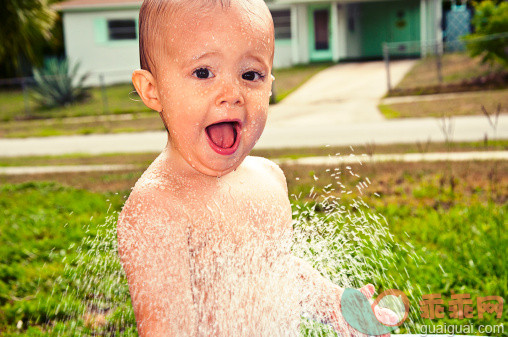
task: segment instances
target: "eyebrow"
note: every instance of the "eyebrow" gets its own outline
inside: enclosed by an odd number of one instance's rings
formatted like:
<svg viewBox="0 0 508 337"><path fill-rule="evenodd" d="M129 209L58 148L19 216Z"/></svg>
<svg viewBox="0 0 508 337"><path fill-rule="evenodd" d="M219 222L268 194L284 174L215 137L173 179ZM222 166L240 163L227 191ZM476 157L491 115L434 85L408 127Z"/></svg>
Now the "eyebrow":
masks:
<svg viewBox="0 0 508 337"><path fill-rule="evenodd" d="M209 55L221 54L217 51L211 51L209 52L204 52L200 54L196 55L191 58L194 61L199 60Z"/></svg>
<svg viewBox="0 0 508 337"><path fill-rule="evenodd" d="M191 58L192 62L198 61L199 60L208 56L217 55L218 55L222 54L218 51L206 51L208 52L203 52L194 56ZM256 54L252 54L248 52L241 56L257 61L266 66L267 66L266 62L264 61L262 57Z"/></svg>
<svg viewBox="0 0 508 337"><path fill-rule="evenodd" d="M257 53L255 53L248 52L242 56L245 57L249 59L254 60L260 63L264 68L269 69L270 69L269 62L264 60L262 56Z"/></svg>
<svg viewBox="0 0 508 337"><path fill-rule="evenodd" d="M256 60L257 61L263 64L264 65L266 65L265 62L262 57L255 54L249 54L248 53L247 58Z"/></svg>

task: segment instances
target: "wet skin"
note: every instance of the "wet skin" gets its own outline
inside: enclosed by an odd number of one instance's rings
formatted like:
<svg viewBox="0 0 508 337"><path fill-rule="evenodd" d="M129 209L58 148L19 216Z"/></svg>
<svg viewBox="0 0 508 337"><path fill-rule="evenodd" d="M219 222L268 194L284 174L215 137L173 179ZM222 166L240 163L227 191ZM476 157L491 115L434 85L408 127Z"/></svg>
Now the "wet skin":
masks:
<svg viewBox="0 0 508 337"><path fill-rule="evenodd" d="M185 175L223 176L237 168L253 147L263 131L266 121L272 80L271 73L274 43L273 28L266 5L258 3L252 10L256 11L257 16L250 13L234 2L230 8L223 9L219 6L205 11L189 10L177 15L178 23L172 23L169 19L167 25L160 29L168 31L160 34L165 37L158 53L161 57L156 59L152 75L146 71L136 71L132 79L145 104L160 112L169 131L169 138L167 147L168 157L167 169L176 170ZM217 153L210 145L206 127L223 121L236 121L238 146L234 152L226 155ZM151 86L148 90L143 90L144 85Z"/></svg>
<svg viewBox="0 0 508 337"><path fill-rule="evenodd" d="M164 336L297 335L299 316L303 304L318 319L330 321L338 331L347 332L347 327L340 314L339 301L342 289L325 279L307 264L291 255L287 243L292 227L291 211L284 174L275 164L265 159L247 156L261 135L266 122L272 78L270 74L273 60L274 36L271 16L263 1L254 1L248 11L238 1L224 9L219 6L199 11L190 9L177 14L159 29L162 43L157 51L152 71L140 70L133 72L133 83L145 104L160 113L169 132L166 148L137 182L119 217L118 228L119 252L127 277L140 336ZM211 144L210 125L228 121L234 129L234 145L221 152ZM219 134L226 138L231 138L231 130L222 130Z"/></svg>

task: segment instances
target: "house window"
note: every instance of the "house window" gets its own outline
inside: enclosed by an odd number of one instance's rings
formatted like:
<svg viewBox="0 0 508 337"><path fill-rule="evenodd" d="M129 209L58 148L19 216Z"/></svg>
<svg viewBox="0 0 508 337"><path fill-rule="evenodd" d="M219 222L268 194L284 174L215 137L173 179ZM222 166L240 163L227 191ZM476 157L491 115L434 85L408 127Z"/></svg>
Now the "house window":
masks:
<svg viewBox="0 0 508 337"><path fill-rule="evenodd" d="M137 39L136 25L136 21L133 19L123 19L119 20L115 19L116 20L108 20L107 24L108 30L108 36L110 41L119 40L133 40Z"/></svg>
<svg viewBox="0 0 508 337"><path fill-rule="evenodd" d="M286 10L271 10L271 12L274 24L275 35L275 39L291 39L291 22L290 17L291 17L289 8Z"/></svg>

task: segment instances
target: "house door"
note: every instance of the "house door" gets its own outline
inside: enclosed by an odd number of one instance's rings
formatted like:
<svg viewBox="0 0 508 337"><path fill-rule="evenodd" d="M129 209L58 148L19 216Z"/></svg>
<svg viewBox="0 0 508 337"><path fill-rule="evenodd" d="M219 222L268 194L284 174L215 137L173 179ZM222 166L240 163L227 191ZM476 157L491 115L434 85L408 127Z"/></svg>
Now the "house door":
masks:
<svg viewBox="0 0 508 337"><path fill-rule="evenodd" d="M410 45L408 41L420 41L420 21L419 2L416 0L407 0L403 1L370 2L360 4L362 41L362 56L369 57L382 57L382 46L383 42L399 43L397 51L393 50L394 53L399 53L402 55L408 55Z"/></svg>
<svg viewBox="0 0 508 337"><path fill-rule="evenodd" d="M391 22L390 29L390 38L391 42L403 42L420 40L419 32L419 24L420 20L419 9L419 3L415 1L407 1L400 4L397 3L393 4L399 6L393 6L390 17Z"/></svg>
<svg viewBox="0 0 508 337"><path fill-rule="evenodd" d="M330 10L330 4L325 5L311 5L308 7L309 13L309 55L311 61L327 61L332 60L331 37Z"/></svg>

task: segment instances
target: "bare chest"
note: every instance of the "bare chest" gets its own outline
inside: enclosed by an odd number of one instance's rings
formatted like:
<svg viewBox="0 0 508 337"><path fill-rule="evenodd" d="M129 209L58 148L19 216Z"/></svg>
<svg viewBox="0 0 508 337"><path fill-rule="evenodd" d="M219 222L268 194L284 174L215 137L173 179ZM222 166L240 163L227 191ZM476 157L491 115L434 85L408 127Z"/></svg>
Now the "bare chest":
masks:
<svg viewBox="0 0 508 337"><path fill-rule="evenodd" d="M199 335L208 336L231 336L233 331L240 335L277 335L286 336L291 331L298 331L291 326L298 323L297 307L288 291L293 288L284 286L289 284L287 271L281 272L280 256L289 250L289 236L287 223L289 207L286 195L275 190L270 192L261 188L240 189L240 185L235 188L224 190L211 196L197 209L189 230L189 244L191 279L191 285L199 321ZM273 333L278 329L283 329L280 333ZM243 334L237 333L244 330Z"/></svg>
<svg viewBox="0 0 508 337"><path fill-rule="evenodd" d="M268 243L279 239L284 233L288 216L289 204L286 196L278 191L273 191L259 187L242 189L240 185L234 187L226 185L223 188L203 198L197 207L193 207L193 214L190 214L189 247L192 254L197 257L203 254L211 254L215 255L231 253L235 254L246 250L254 253L253 249L264 249Z"/></svg>

